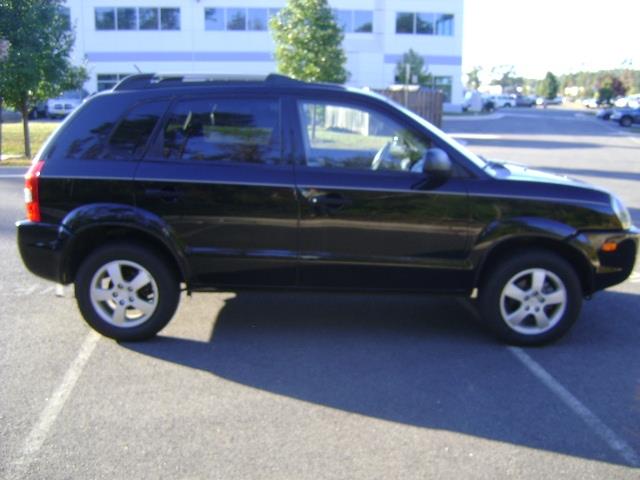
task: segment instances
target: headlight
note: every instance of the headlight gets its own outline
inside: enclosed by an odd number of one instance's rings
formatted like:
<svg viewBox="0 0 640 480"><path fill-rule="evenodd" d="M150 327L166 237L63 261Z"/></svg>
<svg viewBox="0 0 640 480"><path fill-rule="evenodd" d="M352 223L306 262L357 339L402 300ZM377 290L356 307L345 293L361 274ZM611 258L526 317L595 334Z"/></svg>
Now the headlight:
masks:
<svg viewBox="0 0 640 480"><path fill-rule="evenodd" d="M631 217L629 211L617 197L611 194L611 207L621 223L623 229L629 229L632 225Z"/></svg>

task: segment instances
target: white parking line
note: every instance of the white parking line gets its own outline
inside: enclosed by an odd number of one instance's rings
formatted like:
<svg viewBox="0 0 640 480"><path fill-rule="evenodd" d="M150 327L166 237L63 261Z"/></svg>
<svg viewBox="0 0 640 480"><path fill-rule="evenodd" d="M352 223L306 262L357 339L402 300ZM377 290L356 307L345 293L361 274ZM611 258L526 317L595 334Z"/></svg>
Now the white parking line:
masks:
<svg viewBox="0 0 640 480"><path fill-rule="evenodd" d="M548 388L555 394L579 417L585 422L592 431L602 439L631 466L636 467L640 467L640 456L621 438L561 384L539 364L530 357L523 349L516 347L508 347L511 353L535 376Z"/></svg>
<svg viewBox="0 0 640 480"><path fill-rule="evenodd" d="M50 398L36 423L29 434L26 440L20 456L14 463L17 471L15 476L19 478L24 475L35 456L42 446L51 428L65 404L100 338L96 332L91 331L85 338L75 358L66 372L61 383Z"/></svg>

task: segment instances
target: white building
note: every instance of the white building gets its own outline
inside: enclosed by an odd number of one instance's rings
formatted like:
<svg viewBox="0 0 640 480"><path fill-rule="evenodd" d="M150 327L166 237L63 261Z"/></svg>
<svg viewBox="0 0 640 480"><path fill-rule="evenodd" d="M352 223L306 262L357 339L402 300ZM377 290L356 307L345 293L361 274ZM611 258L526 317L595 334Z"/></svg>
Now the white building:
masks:
<svg viewBox="0 0 640 480"><path fill-rule="evenodd" d="M86 62L91 77L85 88L94 91L112 87L119 78L137 71L163 73L217 73L266 74L277 70L273 55L275 49L271 34L268 30L268 18L286 4L286 0L67 0L71 20L76 29L75 63ZM427 71L433 75L437 87L442 89L453 104L460 104L462 100L461 68L463 0L331 0L330 5L335 9L336 17L345 30L344 47L348 56L347 68L350 73L349 85L383 88L394 82L396 64L405 52L412 49L424 56Z"/></svg>

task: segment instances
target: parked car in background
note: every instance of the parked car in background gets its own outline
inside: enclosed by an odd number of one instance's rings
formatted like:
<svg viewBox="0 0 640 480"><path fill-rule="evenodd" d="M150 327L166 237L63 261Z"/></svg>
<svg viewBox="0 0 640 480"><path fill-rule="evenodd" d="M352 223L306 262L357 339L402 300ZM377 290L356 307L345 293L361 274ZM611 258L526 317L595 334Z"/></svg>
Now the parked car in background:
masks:
<svg viewBox="0 0 640 480"><path fill-rule="evenodd" d="M599 108L600 104L598 102L596 98L590 98L586 99L583 99L581 103L585 107L590 109L594 109Z"/></svg>
<svg viewBox="0 0 640 480"><path fill-rule="evenodd" d="M507 343L538 345L561 337L578 318L583 298L627 279L634 267L639 235L626 208L615 195L581 182L517 165L485 160L469 151L421 117L381 96L337 85L305 83L278 75L244 80L206 77L134 75L83 103L37 154L25 179L26 220L17 223L19 249L24 263L35 274L62 284L74 284L77 304L87 323L102 334L118 340L139 340L155 336L173 317L182 290L301 289L448 293L475 297L482 319Z"/></svg>
<svg viewBox="0 0 640 480"><path fill-rule="evenodd" d="M58 97L47 100L46 107L47 115L52 118L60 118L66 116L78 107L89 94L84 90L70 90L64 92Z"/></svg>
<svg viewBox="0 0 640 480"><path fill-rule="evenodd" d="M462 111L480 112L483 108L483 97L481 93L476 90L472 90L465 92L462 104Z"/></svg>
<svg viewBox="0 0 640 480"><path fill-rule="evenodd" d="M614 110L610 117L610 119L617 122L622 126L626 127L630 127L634 123L640 123L640 108L632 108L628 107Z"/></svg>
<svg viewBox="0 0 640 480"><path fill-rule="evenodd" d="M518 95L517 94L515 101L516 101L515 105L519 107L530 107L534 106L536 102L536 98L532 96Z"/></svg>
<svg viewBox="0 0 640 480"><path fill-rule="evenodd" d="M624 97L618 99L614 102L614 106L618 108L622 108L627 107L636 108L640 107L640 94L635 94L637 95L632 95Z"/></svg>
<svg viewBox="0 0 640 480"><path fill-rule="evenodd" d="M597 112L596 117L597 118L603 120L609 120L614 110L611 108L602 108Z"/></svg>
<svg viewBox="0 0 640 480"><path fill-rule="evenodd" d="M515 95L493 95L488 97L494 104L494 108L508 108L516 106L516 99Z"/></svg>
<svg viewBox="0 0 640 480"><path fill-rule="evenodd" d="M44 118L47 117L47 101L43 101L36 103L36 104L29 112L29 118L32 119Z"/></svg>
<svg viewBox="0 0 640 480"><path fill-rule="evenodd" d="M557 96L559 97L556 97L551 99L543 97L538 97L536 101L536 104L540 106L555 105L559 105L563 103L563 101L562 97Z"/></svg>

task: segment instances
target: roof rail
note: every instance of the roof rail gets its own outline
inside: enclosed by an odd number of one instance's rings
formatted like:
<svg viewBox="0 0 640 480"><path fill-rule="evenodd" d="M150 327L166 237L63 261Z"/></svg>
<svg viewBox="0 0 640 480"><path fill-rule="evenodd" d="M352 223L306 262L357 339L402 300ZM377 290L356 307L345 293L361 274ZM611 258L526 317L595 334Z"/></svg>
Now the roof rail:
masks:
<svg viewBox="0 0 640 480"><path fill-rule="evenodd" d="M148 89L166 87L186 86L197 85L207 85L225 83L263 82L275 85L285 85L300 84L305 83L283 75L273 73L266 76L262 75L216 74L134 74L126 77L113 87L113 91Z"/></svg>

